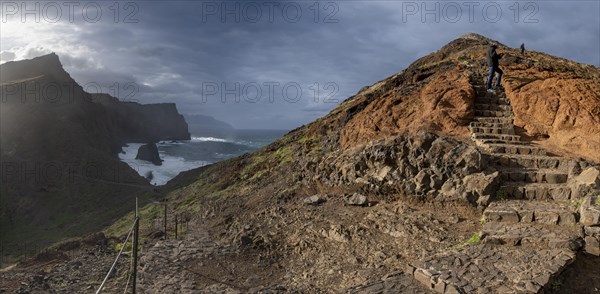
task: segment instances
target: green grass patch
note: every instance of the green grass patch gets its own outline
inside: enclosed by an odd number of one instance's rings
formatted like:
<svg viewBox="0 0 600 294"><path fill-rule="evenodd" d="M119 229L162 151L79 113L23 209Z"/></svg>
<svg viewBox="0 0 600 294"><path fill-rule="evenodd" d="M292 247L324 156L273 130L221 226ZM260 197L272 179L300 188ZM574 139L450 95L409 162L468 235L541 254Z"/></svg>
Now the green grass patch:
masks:
<svg viewBox="0 0 600 294"><path fill-rule="evenodd" d="M279 148L275 153L274 155L276 160L280 160L280 163L288 162L292 161L292 150L290 146L286 146L286 147Z"/></svg>
<svg viewBox="0 0 600 294"><path fill-rule="evenodd" d="M267 156L257 155L256 155L252 157L252 162L244 167L242 171L240 173L240 178L243 180L253 177L254 174L256 169L260 167L259 166L267 161Z"/></svg>
<svg viewBox="0 0 600 294"><path fill-rule="evenodd" d="M480 237L479 233L476 233L470 237L464 244L467 245L475 244L480 242L481 241L481 237Z"/></svg>
<svg viewBox="0 0 600 294"><path fill-rule="evenodd" d="M164 206L161 204L155 203L151 203L139 209L140 223L140 231L146 231L146 232L150 230L152 220L161 216L164 210ZM135 213L131 212L120 219L107 228L105 229L104 233L108 236L118 237L126 235L129 230L133 224L134 218L134 214Z"/></svg>
<svg viewBox="0 0 600 294"><path fill-rule="evenodd" d="M297 142L299 143L303 143L302 144L308 141L309 141L310 138L309 138L307 134L305 134L299 138Z"/></svg>
<svg viewBox="0 0 600 294"><path fill-rule="evenodd" d="M462 248L466 246L476 244L480 242L481 241L481 237L479 233L475 233L467 240L461 244L455 246L455 248Z"/></svg>
<svg viewBox="0 0 600 294"><path fill-rule="evenodd" d="M117 253L125 246L126 247L122 250L125 252L131 252L133 246L131 241L128 241L126 244L122 243L117 243L116 242L114 250L116 254Z"/></svg>

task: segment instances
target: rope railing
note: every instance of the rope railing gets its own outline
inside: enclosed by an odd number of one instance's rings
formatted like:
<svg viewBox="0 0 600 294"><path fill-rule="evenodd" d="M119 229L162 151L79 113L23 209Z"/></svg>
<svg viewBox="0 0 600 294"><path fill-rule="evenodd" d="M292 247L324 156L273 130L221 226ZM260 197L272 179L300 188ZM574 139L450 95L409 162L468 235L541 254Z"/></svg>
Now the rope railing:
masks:
<svg viewBox="0 0 600 294"><path fill-rule="evenodd" d="M130 265L129 273L128 275L127 282L124 289L123 294L125 294L127 291L129 284L129 283L131 279L131 275L132 277L131 272L132 266Z"/></svg>
<svg viewBox="0 0 600 294"><path fill-rule="evenodd" d="M140 218L136 217L132 226L129 231L123 244L112 265L104 279L98 289L95 293L98 294L102 291L110 275L114 269L118 261L124 250L129 239L129 238L134 230L139 219Z"/></svg>

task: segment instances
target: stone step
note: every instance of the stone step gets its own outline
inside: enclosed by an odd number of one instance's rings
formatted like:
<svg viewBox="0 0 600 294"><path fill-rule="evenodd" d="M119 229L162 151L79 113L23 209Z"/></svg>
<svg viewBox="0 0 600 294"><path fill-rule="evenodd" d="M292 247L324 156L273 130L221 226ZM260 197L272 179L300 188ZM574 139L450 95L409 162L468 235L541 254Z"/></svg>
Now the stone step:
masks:
<svg viewBox="0 0 600 294"><path fill-rule="evenodd" d="M478 83L472 84L474 89L475 89L475 92L483 94L504 94L504 90L501 88L495 88L496 92L494 93L489 93L487 90L487 83L485 82L482 84Z"/></svg>
<svg viewBox="0 0 600 294"><path fill-rule="evenodd" d="M487 104L506 105L510 105L510 101L508 98L492 97L477 97L475 101L476 104Z"/></svg>
<svg viewBox="0 0 600 294"><path fill-rule="evenodd" d="M532 183L544 183L555 184L566 183L568 176L567 172L562 172L554 170L546 169L531 169L509 168L507 169L500 169L500 176L503 181L521 182Z"/></svg>
<svg viewBox="0 0 600 294"><path fill-rule="evenodd" d="M475 127L494 128L510 128L514 129L514 125L511 123L504 123L484 122L479 122L473 121L475 122L470 122L469 127Z"/></svg>
<svg viewBox="0 0 600 294"><path fill-rule="evenodd" d="M497 91L494 93L490 93L485 89L477 91L476 92L476 100L489 99L505 99L507 98L506 94L502 91Z"/></svg>
<svg viewBox="0 0 600 294"><path fill-rule="evenodd" d="M520 136L516 135L504 134L498 134L478 133L471 133L471 138L476 140L479 139L497 139L507 141L520 141Z"/></svg>
<svg viewBox="0 0 600 294"><path fill-rule="evenodd" d="M468 245L455 249L445 250L438 254L427 256L416 266L408 265L404 271L426 288L437 293L537 293L550 286L553 277L557 276L571 263L575 260L576 254L569 249L563 249L535 248L527 246L501 246L490 244L480 244Z"/></svg>
<svg viewBox="0 0 600 294"><path fill-rule="evenodd" d="M483 110L479 110L475 109L474 112L475 116L490 117L512 117L512 111L503 111Z"/></svg>
<svg viewBox="0 0 600 294"><path fill-rule="evenodd" d="M489 93L485 87L481 88L483 89L477 90L476 89L476 93L477 99L488 98L488 99L493 98L506 98L506 94L505 92L501 90L495 89L497 91L494 93Z"/></svg>
<svg viewBox="0 0 600 294"><path fill-rule="evenodd" d="M534 183L516 182L504 182L498 189L495 196L499 199L517 199L540 200L549 201L547 200L561 201L565 202L571 200L572 196L572 192L570 188L564 184Z"/></svg>
<svg viewBox="0 0 600 294"><path fill-rule="evenodd" d="M537 155L523 155L519 154L497 153L489 153L491 160L490 164L492 165L509 168L520 168L543 169L559 169L562 171L568 171L569 164L572 160L567 158Z"/></svg>
<svg viewBox="0 0 600 294"><path fill-rule="evenodd" d="M500 123L513 124L513 119L509 117L487 117L475 116L473 119L474 122L491 123Z"/></svg>
<svg viewBox="0 0 600 294"><path fill-rule="evenodd" d="M489 104L476 103L474 106L474 109L477 110L482 110L501 111L512 111L512 107L509 105Z"/></svg>
<svg viewBox="0 0 600 294"><path fill-rule="evenodd" d="M526 146L530 143L529 142L521 141L513 141L498 139L473 139L478 146L481 146L487 148L488 145L495 144L509 145L516 146Z"/></svg>
<svg viewBox="0 0 600 294"><path fill-rule="evenodd" d="M568 204L559 202L552 202L535 200L531 201L525 200L511 200L507 201L500 201L492 202L485 210L483 214L483 218L486 224L495 222L498 223L537 223L549 225L573 225L577 223L578 219L578 215L574 207Z"/></svg>
<svg viewBox="0 0 600 294"><path fill-rule="evenodd" d="M487 144L485 147L489 153L495 153L517 154L526 155L534 155L543 156L547 155L546 151L542 148L530 146L520 146L512 144Z"/></svg>
<svg viewBox="0 0 600 294"><path fill-rule="evenodd" d="M540 247L558 249L569 249L573 251L577 251L582 247L583 243L580 238L577 226L572 225L558 226L555 224L550 224L539 222L492 222L484 224L481 234L481 238L484 244L488 244L518 246L525 246ZM551 223L555 221L558 223L560 216L550 213L544 217L543 221ZM506 214L507 219L511 218ZM568 214L563 215L568 218Z"/></svg>
<svg viewBox="0 0 600 294"><path fill-rule="evenodd" d="M507 128L503 128L485 127L473 127L469 126L469 130L473 133L497 134L501 134L514 135L514 129L512 126Z"/></svg>

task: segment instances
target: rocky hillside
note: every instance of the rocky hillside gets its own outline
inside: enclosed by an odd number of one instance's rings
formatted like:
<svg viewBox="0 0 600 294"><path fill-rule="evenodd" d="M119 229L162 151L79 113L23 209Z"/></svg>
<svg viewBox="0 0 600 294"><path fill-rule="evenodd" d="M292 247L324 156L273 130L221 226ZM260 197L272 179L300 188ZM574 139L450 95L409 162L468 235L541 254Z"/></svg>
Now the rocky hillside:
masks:
<svg viewBox="0 0 600 294"><path fill-rule="evenodd" d="M345 122L339 141L343 148L396 134L413 134L420 130L428 130L441 135L468 136L467 126L474 116L473 109L475 93L469 82L469 73L484 73L488 71L485 59L485 54L492 40L476 35L467 35L446 45L436 52L417 60L403 72L368 87L347 101L346 105L359 105L365 109ZM514 108L514 119L519 133L529 136L551 150L585 157L600 163L600 125L598 119L600 115L600 72L597 67L578 63L538 52L529 51L523 57L517 49L500 46L498 52L504 55L499 64L506 72L504 86Z"/></svg>
<svg viewBox="0 0 600 294"><path fill-rule="evenodd" d="M0 226L3 255L21 254L24 247L44 247L61 239L95 231L110 223L132 208L136 195L145 201L158 195L149 183L126 164L119 161L117 154L126 142L147 142L170 139L189 139L187 125L182 116L178 114L174 104L142 105L135 103L120 103L109 96L101 103L74 81L63 68L57 55L52 54L32 59L7 63L0 66L2 96L0 134L2 172Z"/></svg>
<svg viewBox="0 0 600 294"><path fill-rule="evenodd" d="M492 40L471 33L414 62L404 71L361 90L322 118L293 131L257 152L183 173L168 183L168 239L163 236L162 204L148 204L140 211L143 239L138 288L145 293L183 292L271 293L324 292L371 293L542 293L585 293L600 287L600 233L600 173L596 139L600 100L597 93L599 69L535 52L522 56L510 48L500 47L506 79L505 88L492 95L481 88L487 68L483 54ZM21 265L1 275L13 289L26 288L34 289L89 290L100 284L97 276L82 277L77 284L71 284L63 278L70 275L80 276L80 269L69 269L69 264L84 258L85 246L80 253ZM131 214L107 228L104 233L114 238L107 246L113 246L124 237L132 221ZM542 103L559 101L555 112L532 115L534 107L523 107L528 103ZM122 266L111 281L111 289L123 290L128 270ZM179 228L179 239L174 239L175 216L185 224ZM541 92L547 97L544 102L531 98ZM30 277L32 271L41 272L42 278ZM561 119L548 123L545 115ZM575 119L560 120L567 115Z"/></svg>

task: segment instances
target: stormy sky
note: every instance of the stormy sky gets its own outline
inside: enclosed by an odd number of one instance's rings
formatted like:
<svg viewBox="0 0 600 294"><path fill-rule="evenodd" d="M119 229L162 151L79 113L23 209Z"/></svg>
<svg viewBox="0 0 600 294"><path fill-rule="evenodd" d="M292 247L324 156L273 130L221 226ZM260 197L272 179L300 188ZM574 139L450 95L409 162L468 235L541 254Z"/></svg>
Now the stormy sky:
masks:
<svg viewBox="0 0 600 294"><path fill-rule="evenodd" d="M475 32L516 48L523 42L528 48L600 67L600 1L456 1L183 1L93 2L65 1L41 2L2 1L0 32L1 62L31 58L53 52L57 53L66 69L74 79L92 93L98 88L121 99L143 103L176 102L180 113L210 115L240 128L292 129L322 116L339 102L354 94L361 88L401 71L416 59L436 50L448 42L466 33Z"/></svg>

